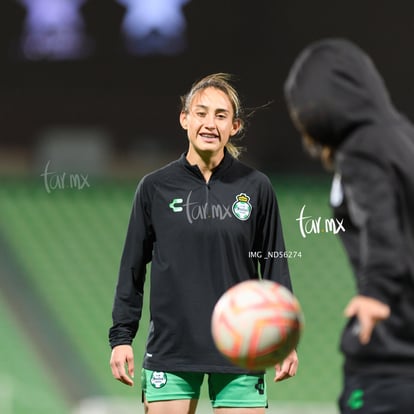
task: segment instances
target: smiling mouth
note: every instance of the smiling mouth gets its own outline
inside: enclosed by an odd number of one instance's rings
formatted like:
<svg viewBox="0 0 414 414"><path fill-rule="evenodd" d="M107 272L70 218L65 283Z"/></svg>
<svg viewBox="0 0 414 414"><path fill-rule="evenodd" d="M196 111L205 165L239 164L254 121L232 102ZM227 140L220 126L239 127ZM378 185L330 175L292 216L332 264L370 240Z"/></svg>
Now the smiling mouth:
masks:
<svg viewBox="0 0 414 414"><path fill-rule="evenodd" d="M209 133L202 133L198 135L200 135L204 141L211 142L216 140L220 137L218 135Z"/></svg>

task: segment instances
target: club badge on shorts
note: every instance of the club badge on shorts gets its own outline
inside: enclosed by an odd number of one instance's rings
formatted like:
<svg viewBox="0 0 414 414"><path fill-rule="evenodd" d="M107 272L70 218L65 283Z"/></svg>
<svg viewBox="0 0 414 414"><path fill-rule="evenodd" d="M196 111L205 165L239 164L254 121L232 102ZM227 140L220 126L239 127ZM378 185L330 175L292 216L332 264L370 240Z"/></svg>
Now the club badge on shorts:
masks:
<svg viewBox="0 0 414 414"><path fill-rule="evenodd" d="M154 371L151 376L150 382L153 387L158 389L163 387L166 385L167 381L167 377L166 373L162 372Z"/></svg>
<svg viewBox="0 0 414 414"><path fill-rule="evenodd" d="M240 193L240 194L236 196L236 201L233 203L232 208L233 213L235 217L242 221L246 221L250 216L252 210L252 206L249 202L251 198L244 193Z"/></svg>

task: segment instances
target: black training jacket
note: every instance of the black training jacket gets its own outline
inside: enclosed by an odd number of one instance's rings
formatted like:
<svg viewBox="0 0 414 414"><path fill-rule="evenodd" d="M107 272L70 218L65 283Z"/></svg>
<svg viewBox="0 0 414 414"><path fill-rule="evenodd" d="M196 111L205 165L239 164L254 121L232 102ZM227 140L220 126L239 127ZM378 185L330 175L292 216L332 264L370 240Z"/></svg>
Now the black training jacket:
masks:
<svg viewBox="0 0 414 414"><path fill-rule="evenodd" d="M341 348L345 356L345 369L349 372L408 375L414 375L414 129L412 124L395 109L382 79L370 58L358 47L348 41L340 39L327 39L310 45L297 59L285 85L286 98L291 109L304 130L318 142L335 148L335 176L331 197L331 202L335 216L344 222L345 232L340 233L355 274L358 293L378 299L391 307L391 318L377 325L369 344L361 345L357 337L358 330L357 321L352 318L347 324L342 335Z"/></svg>
<svg viewBox="0 0 414 414"><path fill-rule="evenodd" d="M143 178L139 184L136 193L121 262L113 309L113 323L109 337L111 346L131 343L136 334L142 310L143 291L147 264L151 261L150 290L150 326L144 363L144 368L160 371L227 372L237 373L245 371L235 367L222 357L214 346L210 331L210 319L214 305L220 296L233 285L247 279L262 277L276 281L291 289L287 260L283 257L267 259L267 252L279 252L285 250L278 207L271 183L265 175L239 162L226 151L224 159L214 171L207 184L197 166L190 165L183 154L179 159Z"/></svg>

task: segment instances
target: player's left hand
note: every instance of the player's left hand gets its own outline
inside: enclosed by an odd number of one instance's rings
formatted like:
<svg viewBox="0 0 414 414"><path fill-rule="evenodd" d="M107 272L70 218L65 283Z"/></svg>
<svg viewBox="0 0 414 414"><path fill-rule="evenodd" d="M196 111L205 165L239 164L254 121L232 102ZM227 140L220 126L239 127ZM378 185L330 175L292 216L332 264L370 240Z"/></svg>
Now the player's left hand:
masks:
<svg viewBox="0 0 414 414"><path fill-rule="evenodd" d="M296 350L293 350L284 360L283 362L275 365L275 373L274 382L279 382L287 379L291 377L295 376L297 371L299 362Z"/></svg>

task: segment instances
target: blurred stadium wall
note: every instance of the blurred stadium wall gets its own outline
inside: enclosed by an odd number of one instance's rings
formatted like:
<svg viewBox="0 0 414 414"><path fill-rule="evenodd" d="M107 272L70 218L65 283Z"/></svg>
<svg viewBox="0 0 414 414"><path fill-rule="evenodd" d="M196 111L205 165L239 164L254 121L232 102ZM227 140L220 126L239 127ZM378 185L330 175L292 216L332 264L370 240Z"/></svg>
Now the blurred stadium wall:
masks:
<svg viewBox="0 0 414 414"><path fill-rule="evenodd" d="M284 79L296 54L309 42L325 36L345 36L355 41L370 53L383 75L397 106L412 118L412 106L414 61L406 51L411 49L411 18L414 6L411 2L365 1L334 2L326 0L277 2L237 0L158 0L129 2L125 0L1 0L0 7L0 322L3 362L0 368L0 413L5 414L79 414L141 412L138 374L137 387L130 389L114 381L110 375L107 336L119 260L134 191L142 175L178 157L187 148L186 139L178 124L179 98L197 78L216 71L234 73L246 107L253 108L272 102L268 108L258 111L250 121L243 143L247 148L242 160L270 174L278 195L288 250L300 252L302 256L289 260L295 291L305 311L306 327L299 347L300 367L297 377L284 383L272 384L269 371L270 413L333 413L341 383L338 341L343 322L342 310L353 290L352 277L339 241L330 233L301 235L297 219L303 206L312 217L328 218L329 175L303 153L300 141L289 120L282 93ZM145 321L134 345L137 361L144 350ZM167 31L161 17L170 19Z"/></svg>

